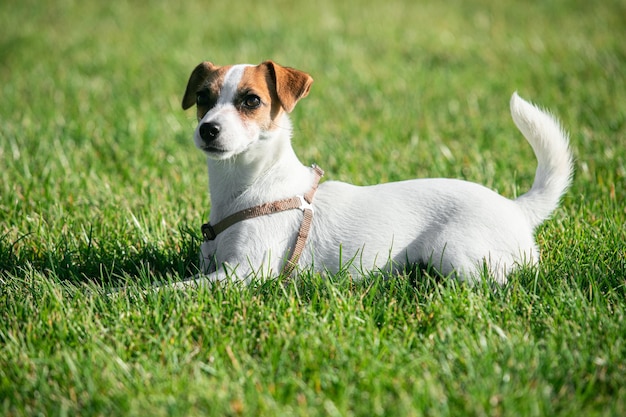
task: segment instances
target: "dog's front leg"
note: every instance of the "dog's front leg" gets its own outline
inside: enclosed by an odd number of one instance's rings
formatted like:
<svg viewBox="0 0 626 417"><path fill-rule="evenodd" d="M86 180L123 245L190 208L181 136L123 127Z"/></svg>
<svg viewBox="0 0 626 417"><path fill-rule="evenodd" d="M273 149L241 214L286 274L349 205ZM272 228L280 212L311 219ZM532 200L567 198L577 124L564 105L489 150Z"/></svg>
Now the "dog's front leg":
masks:
<svg viewBox="0 0 626 417"><path fill-rule="evenodd" d="M239 261L231 262L223 262L218 264L214 256L210 258L202 255L201 260L202 265L201 268L202 272L188 278L183 281L172 284L174 288L181 289L192 287L197 287L207 285L218 282L228 282L248 284L255 279L266 275L262 273L262 268L257 271L254 270L250 262Z"/></svg>
<svg viewBox="0 0 626 417"><path fill-rule="evenodd" d="M241 265L237 263L233 264L226 262L219 263L216 256L217 246L215 241L205 241L201 244L200 259L200 268L201 272L177 284L176 288L185 288L191 286L200 286L218 282L228 281L239 282L249 282L248 276L251 275L252 270L245 270L245 264Z"/></svg>
<svg viewBox="0 0 626 417"><path fill-rule="evenodd" d="M241 281L248 281L248 276L252 273L252 268L245 268L246 263L240 263L239 261L231 262L226 261L220 262L217 257L217 246L215 240L205 241L201 244L200 258L199 256L201 274L197 274L191 278L188 282L205 283L210 283L229 280L234 282Z"/></svg>
<svg viewBox="0 0 626 417"><path fill-rule="evenodd" d="M183 281L179 282L173 284L173 288L182 289L190 287L199 287L218 282L223 282L227 281L247 283L249 280L249 273L243 273L237 268L231 268L226 264L221 268L208 274L202 273L197 274Z"/></svg>
<svg viewBox="0 0 626 417"><path fill-rule="evenodd" d="M200 263L199 267L201 272L179 283L178 287L196 286L225 281L248 284L253 281L275 276L282 266L284 262L282 257L274 258L270 254L285 251L279 243L274 250L268 249L258 250L257 248L243 247L256 240L249 237L256 234L248 230L241 233L246 236L245 242L241 243L240 234L231 234L225 233L216 240L203 241L200 247Z"/></svg>

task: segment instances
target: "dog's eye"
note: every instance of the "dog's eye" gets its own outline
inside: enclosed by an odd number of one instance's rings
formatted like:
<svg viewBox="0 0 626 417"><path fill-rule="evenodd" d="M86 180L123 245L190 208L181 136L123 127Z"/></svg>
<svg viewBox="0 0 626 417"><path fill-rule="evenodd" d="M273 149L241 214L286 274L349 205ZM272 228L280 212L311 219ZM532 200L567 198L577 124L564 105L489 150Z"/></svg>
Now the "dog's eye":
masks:
<svg viewBox="0 0 626 417"><path fill-rule="evenodd" d="M249 109L254 109L258 108L261 104L261 98L255 95L251 94L244 97L242 102L243 106Z"/></svg>
<svg viewBox="0 0 626 417"><path fill-rule="evenodd" d="M208 94L205 92L198 92L196 98L196 102L197 106L205 107L210 105L210 98Z"/></svg>

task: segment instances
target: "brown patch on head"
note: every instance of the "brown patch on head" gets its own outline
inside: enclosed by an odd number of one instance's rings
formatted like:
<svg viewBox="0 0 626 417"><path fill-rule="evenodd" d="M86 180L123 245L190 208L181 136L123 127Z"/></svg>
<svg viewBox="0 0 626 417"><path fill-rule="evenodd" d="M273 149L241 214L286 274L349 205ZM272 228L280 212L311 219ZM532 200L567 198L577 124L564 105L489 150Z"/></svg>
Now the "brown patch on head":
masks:
<svg viewBox="0 0 626 417"><path fill-rule="evenodd" d="M253 121L259 125L263 130L268 130L278 114L275 109L278 102L276 95L274 92L275 88L272 81L268 79L266 69L260 66L252 66L245 69L239 82L233 104L245 121Z"/></svg>
<svg viewBox="0 0 626 417"><path fill-rule="evenodd" d="M308 74L291 68L282 67L270 61L267 61L257 66L246 67L237 87L237 92L233 104L238 110L242 118L248 121L252 120L267 131L283 111L291 112L299 100L307 95L313 80Z"/></svg>
<svg viewBox="0 0 626 417"><path fill-rule="evenodd" d="M307 96L314 79L309 74L289 67L284 67L271 61L266 61L259 66L265 67L269 75L275 86L275 92L279 100L282 107L287 113L291 112L299 100Z"/></svg>
<svg viewBox="0 0 626 417"><path fill-rule="evenodd" d="M220 92L225 74L231 66L216 66L210 62L205 62L201 63L192 71L183 97L182 104L184 111L197 103L197 113L198 119L201 119L216 102Z"/></svg>
<svg viewBox="0 0 626 417"><path fill-rule="evenodd" d="M283 67L271 61L266 61L259 65L245 68L232 103L244 119L253 120L265 129L269 129L272 123L284 111L288 113L292 111L298 101L308 95L313 80L311 76L301 71L287 67ZM203 62L196 67L191 74L182 102L183 109L188 109L197 103L197 114L199 120L214 106L219 98L225 75L231 66L218 67L209 62Z"/></svg>

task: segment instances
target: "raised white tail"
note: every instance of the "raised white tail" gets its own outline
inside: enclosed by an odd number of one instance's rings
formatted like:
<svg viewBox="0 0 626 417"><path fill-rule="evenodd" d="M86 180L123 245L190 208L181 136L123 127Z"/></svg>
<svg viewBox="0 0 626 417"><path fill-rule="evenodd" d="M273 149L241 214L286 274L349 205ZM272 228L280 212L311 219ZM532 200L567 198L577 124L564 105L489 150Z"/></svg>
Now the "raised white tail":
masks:
<svg viewBox="0 0 626 417"><path fill-rule="evenodd" d="M510 102L511 115L516 125L532 147L538 161L534 182L530 190L515 200L521 206L532 225L536 227L549 217L558 206L560 199L571 183L573 171L573 164L572 155L568 145L568 136L554 117L522 99L514 92Z"/></svg>

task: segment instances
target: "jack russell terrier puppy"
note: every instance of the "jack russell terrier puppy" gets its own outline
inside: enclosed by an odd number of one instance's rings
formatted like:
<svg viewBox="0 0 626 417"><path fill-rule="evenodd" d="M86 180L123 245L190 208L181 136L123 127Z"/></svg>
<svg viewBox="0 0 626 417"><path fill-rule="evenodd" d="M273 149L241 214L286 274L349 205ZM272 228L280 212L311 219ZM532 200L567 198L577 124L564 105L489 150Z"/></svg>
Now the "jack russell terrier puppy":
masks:
<svg viewBox="0 0 626 417"><path fill-rule="evenodd" d="M322 169L302 165L291 146L292 127L288 116L300 99L308 95L313 79L306 73L268 61L257 65L217 66L209 62L200 63L191 73L182 102L183 110L196 105L198 124L194 134L194 144L207 155L211 204L210 221L202 227L204 241L201 246L202 274L178 286L226 280L249 282L253 279L280 275L286 279L298 269L334 273L345 268L358 275L366 271L401 272L411 265L431 266L441 274L472 282L481 278L486 269L499 284L504 284L508 273L519 266L538 264L539 251L534 239L534 231L557 207L561 197L570 184L573 170L567 135L554 118L514 94L509 102L512 118L533 149L539 163L531 190L514 200L507 199L481 185L456 179L419 179L369 186L358 186L336 181L327 181L317 186Z"/></svg>

